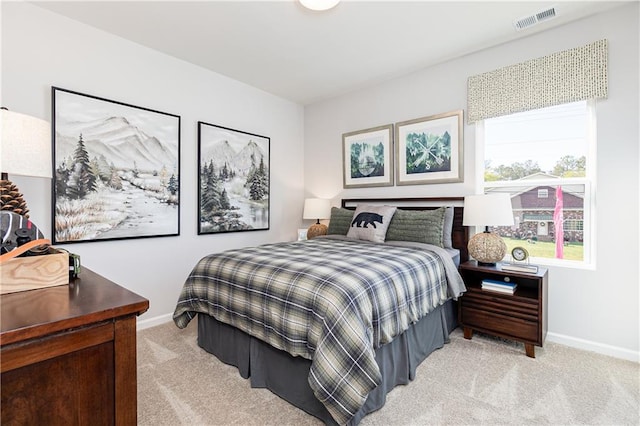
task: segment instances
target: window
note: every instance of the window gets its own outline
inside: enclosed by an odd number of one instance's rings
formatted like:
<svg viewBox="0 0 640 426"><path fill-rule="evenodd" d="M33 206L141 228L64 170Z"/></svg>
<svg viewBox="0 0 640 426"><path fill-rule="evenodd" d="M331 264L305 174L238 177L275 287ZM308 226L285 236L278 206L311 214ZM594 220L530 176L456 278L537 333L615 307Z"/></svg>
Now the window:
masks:
<svg viewBox="0 0 640 426"><path fill-rule="evenodd" d="M479 168L483 174L478 179L485 193L506 192L511 196L515 226L491 228L504 238L510 254L511 248L519 245L527 247L533 262L545 264L576 265L592 265L593 227L593 194L595 178L595 160L594 101L583 101L489 119L478 124L478 158L483 161Z"/></svg>
<svg viewBox="0 0 640 426"><path fill-rule="evenodd" d="M564 230L565 232L570 231L583 231L583 220L575 219L565 219L564 224Z"/></svg>

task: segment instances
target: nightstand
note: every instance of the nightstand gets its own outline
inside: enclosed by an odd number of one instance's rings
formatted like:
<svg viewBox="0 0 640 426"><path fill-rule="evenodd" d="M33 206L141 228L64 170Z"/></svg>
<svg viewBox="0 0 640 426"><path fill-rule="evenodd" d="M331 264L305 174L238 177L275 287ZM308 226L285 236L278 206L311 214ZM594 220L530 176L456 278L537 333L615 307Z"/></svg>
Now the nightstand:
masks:
<svg viewBox="0 0 640 426"><path fill-rule="evenodd" d="M476 261L469 261L460 265L460 273L468 290L459 300L459 322L462 327L465 339L471 339L474 330L489 334L524 343L527 356L535 358L535 346L542 346L547 333L547 312L548 272L546 268L539 267L537 273L529 273L506 271L501 270L499 262L496 266L479 266ZM481 284L484 279L508 282L517 284L514 294L507 294L483 289Z"/></svg>

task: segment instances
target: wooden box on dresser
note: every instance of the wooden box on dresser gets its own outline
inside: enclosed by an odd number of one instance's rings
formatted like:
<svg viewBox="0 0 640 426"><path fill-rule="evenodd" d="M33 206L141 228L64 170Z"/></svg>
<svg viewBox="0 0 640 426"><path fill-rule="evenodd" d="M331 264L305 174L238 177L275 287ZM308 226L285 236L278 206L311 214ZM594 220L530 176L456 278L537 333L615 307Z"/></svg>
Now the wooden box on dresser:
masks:
<svg viewBox="0 0 640 426"><path fill-rule="evenodd" d="M481 266L475 261L469 261L460 265L460 272L468 291L460 299L458 315L466 339L471 339L474 330L494 335L524 343L526 355L530 357L535 357L535 345L542 347L547 333L547 314L548 272L546 268L539 267L537 273L529 273L508 271L500 269L500 263L496 266ZM514 294L508 294L482 289L482 283L485 279L515 283L517 286Z"/></svg>
<svg viewBox="0 0 640 426"><path fill-rule="evenodd" d="M136 317L148 310L148 300L110 281L84 267L81 274L67 285L0 295L0 315L1 425L25 424L54 425L136 425L137 416Z"/></svg>

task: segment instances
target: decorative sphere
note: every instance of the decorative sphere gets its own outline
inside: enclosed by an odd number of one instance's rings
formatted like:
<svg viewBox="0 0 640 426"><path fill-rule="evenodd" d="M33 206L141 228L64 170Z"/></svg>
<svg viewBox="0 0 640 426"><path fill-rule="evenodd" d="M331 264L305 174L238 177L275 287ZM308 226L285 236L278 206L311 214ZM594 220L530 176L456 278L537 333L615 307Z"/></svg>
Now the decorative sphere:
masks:
<svg viewBox="0 0 640 426"><path fill-rule="evenodd" d="M496 234L484 232L476 234L469 240L468 247L469 254L478 261L484 263L495 263L500 261L505 257L507 249L506 245L500 236Z"/></svg>
<svg viewBox="0 0 640 426"><path fill-rule="evenodd" d="M323 224L313 224L308 228L307 235L307 239L311 239L317 236L322 235L326 235L328 230L327 226Z"/></svg>

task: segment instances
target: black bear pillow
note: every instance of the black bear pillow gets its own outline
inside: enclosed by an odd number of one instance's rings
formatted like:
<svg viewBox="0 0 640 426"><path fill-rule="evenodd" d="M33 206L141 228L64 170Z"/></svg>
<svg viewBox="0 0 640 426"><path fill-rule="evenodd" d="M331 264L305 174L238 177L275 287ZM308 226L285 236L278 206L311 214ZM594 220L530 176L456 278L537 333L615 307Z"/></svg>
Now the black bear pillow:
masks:
<svg viewBox="0 0 640 426"><path fill-rule="evenodd" d="M348 233L347 237L355 239L377 242L384 242L387 230L392 218L396 211L396 207L388 206L358 205L354 213Z"/></svg>

